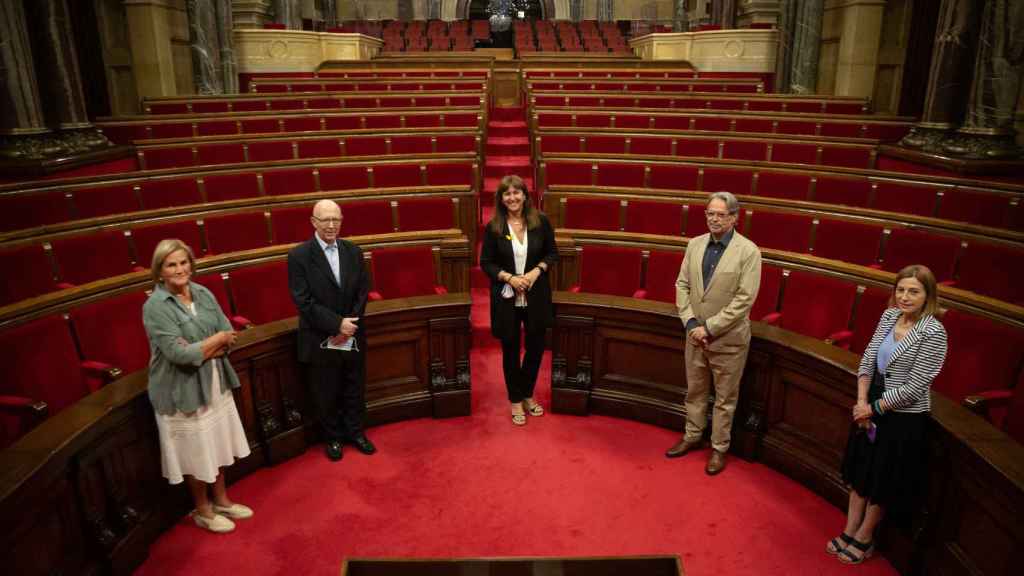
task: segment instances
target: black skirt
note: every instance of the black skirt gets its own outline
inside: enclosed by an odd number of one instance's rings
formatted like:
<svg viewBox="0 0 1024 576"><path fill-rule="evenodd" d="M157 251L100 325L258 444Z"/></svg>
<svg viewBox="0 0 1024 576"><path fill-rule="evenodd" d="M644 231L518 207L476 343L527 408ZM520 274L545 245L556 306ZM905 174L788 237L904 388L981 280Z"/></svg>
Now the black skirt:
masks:
<svg viewBox="0 0 1024 576"><path fill-rule="evenodd" d="M880 505L887 510L887 515L905 518L914 508L925 488L927 465L927 433L929 425L929 413L911 413L889 412L872 418L877 428L873 442L865 431L856 425L852 426L842 464L842 476L845 483L872 503ZM876 372L869 394L869 402L881 397L884 387L882 379Z"/></svg>

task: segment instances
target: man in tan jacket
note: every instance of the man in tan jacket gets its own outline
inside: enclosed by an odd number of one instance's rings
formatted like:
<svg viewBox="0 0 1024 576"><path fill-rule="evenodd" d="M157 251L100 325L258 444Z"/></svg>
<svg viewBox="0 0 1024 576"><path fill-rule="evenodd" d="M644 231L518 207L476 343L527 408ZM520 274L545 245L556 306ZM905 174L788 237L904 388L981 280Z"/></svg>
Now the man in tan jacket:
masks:
<svg viewBox="0 0 1024 576"><path fill-rule="evenodd" d="M685 359L687 384L685 433L680 441L666 452L668 458L680 457L699 446L705 428L707 403L710 386L714 385L715 395L711 440L712 451L706 467L707 474L714 475L724 470L740 383L749 349L750 335L749 313L760 288L761 254L755 244L735 231L739 209L737 198L729 192L711 193L706 212L709 232L693 239L688 244L676 284L678 312L686 331Z"/></svg>

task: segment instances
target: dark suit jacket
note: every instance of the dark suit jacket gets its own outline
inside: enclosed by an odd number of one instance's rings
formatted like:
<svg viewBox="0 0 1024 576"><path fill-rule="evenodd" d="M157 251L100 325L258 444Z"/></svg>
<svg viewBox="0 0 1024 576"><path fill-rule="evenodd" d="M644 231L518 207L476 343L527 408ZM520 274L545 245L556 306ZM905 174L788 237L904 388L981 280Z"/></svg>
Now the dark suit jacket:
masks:
<svg viewBox="0 0 1024 576"><path fill-rule="evenodd" d="M368 279L364 269L362 249L346 240L338 239L341 286L337 283L323 250L315 237L292 248L288 255L289 288L298 312L298 361L311 362L320 359L327 360L339 356L342 352L321 350L320 345L326 338L338 335L343 317L360 317L355 337L361 354L365 353L365 335L362 327L368 292Z"/></svg>
<svg viewBox="0 0 1024 576"><path fill-rule="evenodd" d="M500 236L493 233L489 227L485 228L480 259L480 267L491 278L491 294L490 305L492 334L499 339L512 339L519 328L514 321L514 298L508 299L502 297L501 292L505 283L498 280L499 273L503 271L515 274L515 261L508 225ZM549 271L540 276L527 294L527 312L530 325L539 329L552 325L553 313L550 282L548 278L552 267L559 260L553 230L546 216L541 214L541 226L527 231L528 241L525 271L529 271L542 261L547 263Z"/></svg>

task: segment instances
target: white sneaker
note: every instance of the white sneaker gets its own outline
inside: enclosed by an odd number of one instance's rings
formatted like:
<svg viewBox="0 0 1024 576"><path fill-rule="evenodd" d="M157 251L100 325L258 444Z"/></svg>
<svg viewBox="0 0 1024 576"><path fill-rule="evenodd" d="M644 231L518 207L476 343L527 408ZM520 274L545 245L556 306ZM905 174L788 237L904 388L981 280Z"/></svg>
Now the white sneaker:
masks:
<svg viewBox="0 0 1024 576"><path fill-rule="evenodd" d="M214 504L212 507L214 512L231 519L244 519L251 518L254 514L252 509L244 505L238 503L234 503L229 507L225 507Z"/></svg>
<svg viewBox="0 0 1024 576"><path fill-rule="evenodd" d="M235 524L229 519L219 514L215 514L211 519L203 516L197 511L193 511L192 517L197 526L215 533L227 533L235 530Z"/></svg>

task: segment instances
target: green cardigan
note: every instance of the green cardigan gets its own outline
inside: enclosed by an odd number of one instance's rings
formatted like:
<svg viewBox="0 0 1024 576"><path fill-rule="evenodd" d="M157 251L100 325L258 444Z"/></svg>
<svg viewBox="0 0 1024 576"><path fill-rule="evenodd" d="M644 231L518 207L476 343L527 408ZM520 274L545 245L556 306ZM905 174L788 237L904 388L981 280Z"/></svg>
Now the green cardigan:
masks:
<svg viewBox="0 0 1024 576"><path fill-rule="evenodd" d="M233 329L212 293L201 285L191 282L189 284L196 312L194 317L180 301L161 284L157 285L143 307L143 322L150 342L151 354L149 369L148 393L156 413L169 415L177 412L190 413L210 403L209 385L214 369L220 370L221 392L240 386L238 377L225 356L218 362L204 361L201 346L203 340L220 331Z"/></svg>

